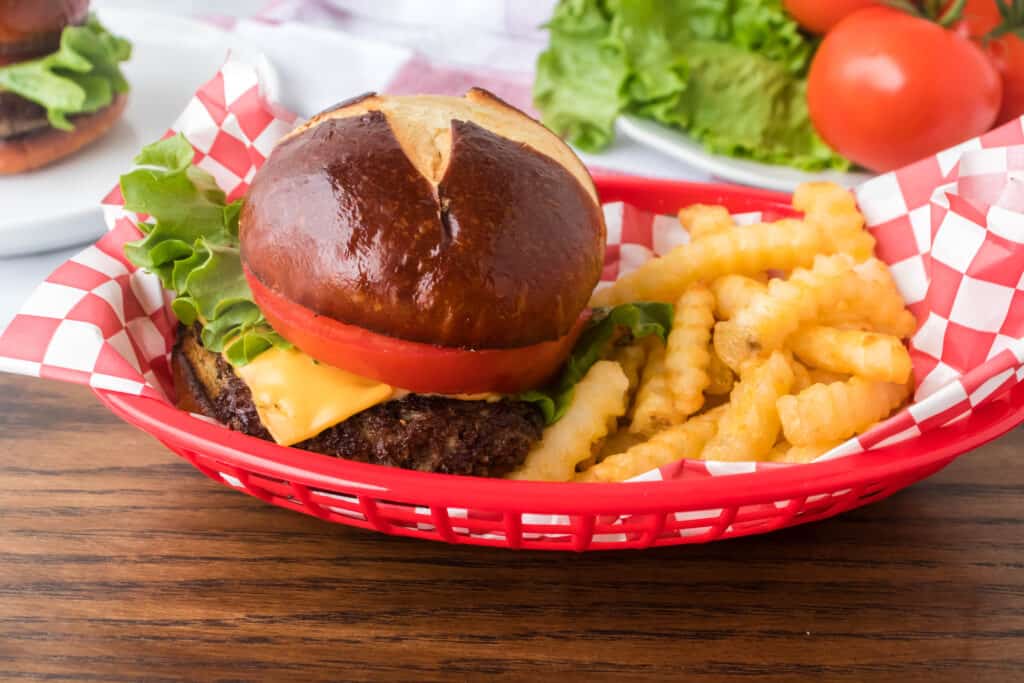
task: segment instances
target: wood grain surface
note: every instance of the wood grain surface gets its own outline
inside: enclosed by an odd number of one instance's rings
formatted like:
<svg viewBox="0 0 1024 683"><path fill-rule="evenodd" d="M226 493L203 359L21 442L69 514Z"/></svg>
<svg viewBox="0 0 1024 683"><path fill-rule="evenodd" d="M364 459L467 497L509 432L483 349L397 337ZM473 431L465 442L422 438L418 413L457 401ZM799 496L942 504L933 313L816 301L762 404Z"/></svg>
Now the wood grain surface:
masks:
<svg viewBox="0 0 1024 683"><path fill-rule="evenodd" d="M571 554L521 553L399 539L330 524L267 505L208 480L146 435L112 417L84 388L0 375L0 680L150 681L331 680L669 680L741 682L756 680L912 681L1024 681L1024 431L962 458L937 476L887 500L832 520L773 534L707 545L634 552Z"/></svg>

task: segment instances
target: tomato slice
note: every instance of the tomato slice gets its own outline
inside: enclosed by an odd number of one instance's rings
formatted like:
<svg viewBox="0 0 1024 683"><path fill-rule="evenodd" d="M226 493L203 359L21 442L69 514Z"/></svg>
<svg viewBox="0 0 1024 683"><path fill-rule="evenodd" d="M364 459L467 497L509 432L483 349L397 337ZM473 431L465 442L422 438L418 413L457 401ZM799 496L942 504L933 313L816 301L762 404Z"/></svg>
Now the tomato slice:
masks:
<svg viewBox="0 0 1024 683"><path fill-rule="evenodd" d="M590 310L584 311L571 331L559 339L518 348L477 350L439 346L403 340L376 333L323 316L278 294L263 284L245 267L245 273L256 303L274 329L303 352L320 361L353 373L417 393L462 394L493 392L510 394L541 387L553 378L569 354L590 315Z"/></svg>

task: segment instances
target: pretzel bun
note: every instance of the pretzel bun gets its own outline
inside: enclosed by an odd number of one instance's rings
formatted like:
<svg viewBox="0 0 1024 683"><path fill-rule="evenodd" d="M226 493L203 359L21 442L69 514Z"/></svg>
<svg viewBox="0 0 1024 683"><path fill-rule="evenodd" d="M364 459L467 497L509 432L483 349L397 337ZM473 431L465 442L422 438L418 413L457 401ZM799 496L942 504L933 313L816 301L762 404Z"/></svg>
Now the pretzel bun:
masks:
<svg viewBox="0 0 1024 683"><path fill-rule="evenodd" d="M282 140L253 179L240 220L241 257L251 276L274 292L323 316L399 339L462 348L512 348L557 339L570 331L598 282L604 259L605 229L594 185L582 163L558 137L533 119L484 90L472 89L464 97L363 95L314 116Z"/></svg>

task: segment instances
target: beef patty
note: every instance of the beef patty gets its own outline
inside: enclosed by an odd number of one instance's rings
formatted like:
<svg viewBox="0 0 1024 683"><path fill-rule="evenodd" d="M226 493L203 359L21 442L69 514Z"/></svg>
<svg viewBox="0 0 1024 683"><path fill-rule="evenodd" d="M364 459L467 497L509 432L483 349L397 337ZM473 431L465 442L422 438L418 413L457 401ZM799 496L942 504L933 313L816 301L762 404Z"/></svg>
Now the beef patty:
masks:
<svg viewBox="0 0 1024 683"><path fill-rule="evenodd" d="M46 111L43 107L12 92L0 91L0 141L9 140L28 136L51 128ZM78 119L90 116L90 114L77 114L68 117L73 126Z"/></svg>
<svg viewBox="0 0 1024 683"><path fill-rule="evenodd" d="M0 91L0 140L26 134L49 127L46 111L43 107L12 92Z"/></svg>
<svg viewBox="0 0 1024 683"><path fill-rule="evenodd" d="M295 446L309 451L360 461L423 471L494 477L502 476L521 465L531 447L542 436L543 418L539 410L531 404L518 401L467 401L437 396L411 394L405 397L373 406ZM235 430L264 439L272 440L257 414L249 389L220 354L209 352L202 347L194 330L180 327L172 358L180 408L211 416Z"/></svg>

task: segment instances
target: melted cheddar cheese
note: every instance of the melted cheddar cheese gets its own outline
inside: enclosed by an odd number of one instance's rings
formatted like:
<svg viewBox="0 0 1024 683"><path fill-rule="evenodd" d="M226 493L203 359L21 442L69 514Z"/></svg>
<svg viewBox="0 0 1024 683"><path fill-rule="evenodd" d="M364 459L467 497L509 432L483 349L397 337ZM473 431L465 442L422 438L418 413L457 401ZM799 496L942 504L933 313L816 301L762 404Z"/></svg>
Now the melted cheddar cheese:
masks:
<svg viewBox="0 0 1024 683"><path fill-rule="evenodd" d="M355 375L329 365L318 363L309 356L298 351L273 348L262 353L245 366L235 368L235 372L248 386L261 421L276 442L282 445L291 445L312 437L359 412L392 398L393 388L389 385Z"/></svg>

